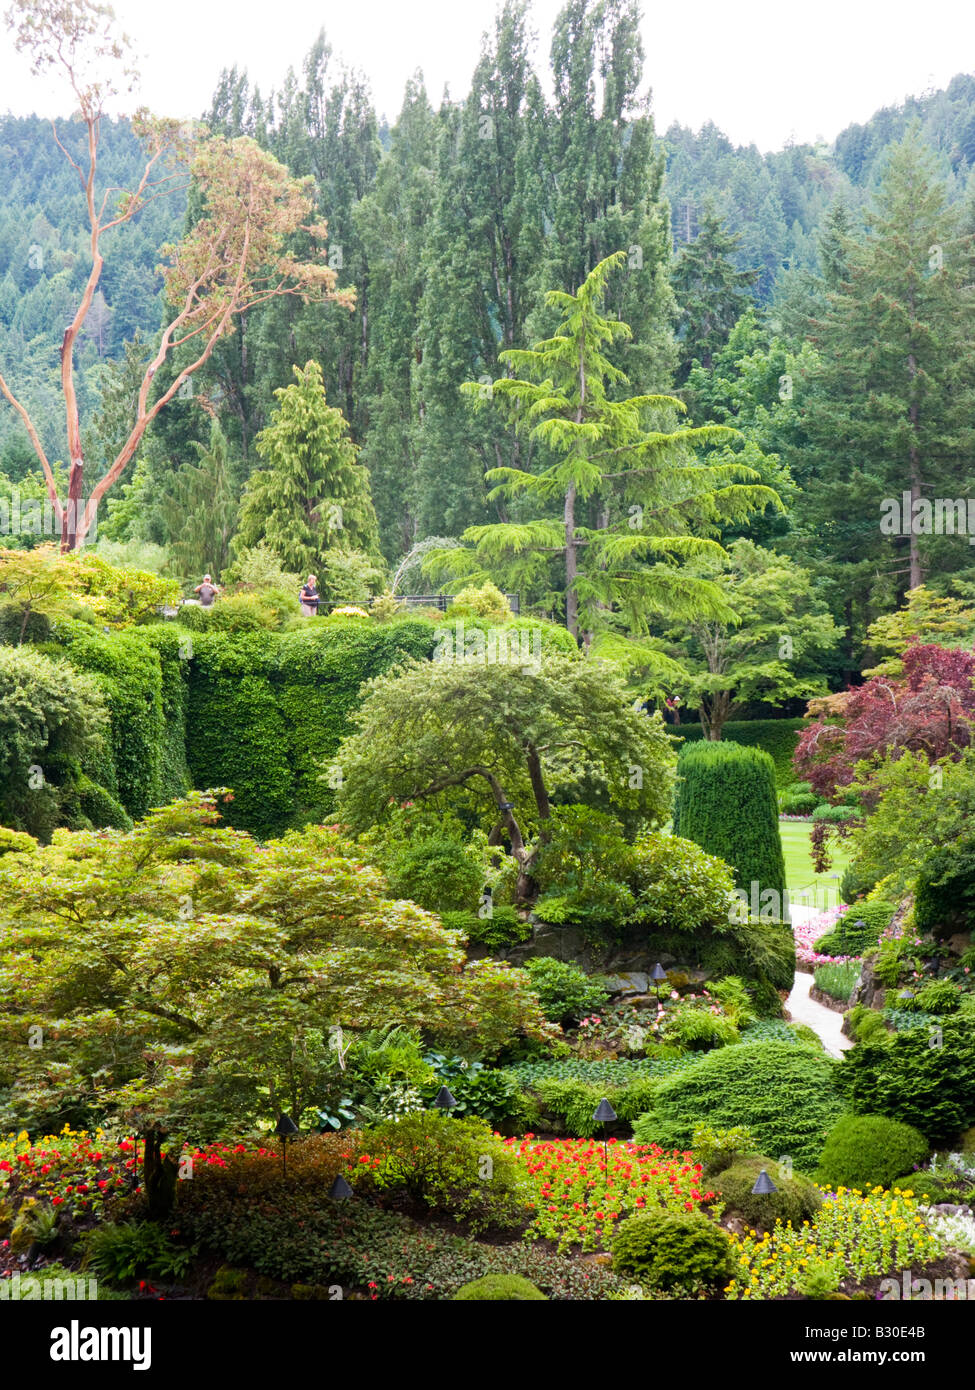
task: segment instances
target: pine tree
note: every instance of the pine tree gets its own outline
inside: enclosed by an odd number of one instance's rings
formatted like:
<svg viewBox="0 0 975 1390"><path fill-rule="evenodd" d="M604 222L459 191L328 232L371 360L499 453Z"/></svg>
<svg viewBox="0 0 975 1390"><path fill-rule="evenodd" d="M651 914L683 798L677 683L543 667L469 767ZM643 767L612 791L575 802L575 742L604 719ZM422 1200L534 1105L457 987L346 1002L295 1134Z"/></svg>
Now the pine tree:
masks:
<svg viewBox="0 0 975 1390"><path fill-rule="evenodd" d="M268 427L259 434L254 445L265 466L251 474L242 502L239 529L234 541L235 554L265 541L288 572L319 573L327 569L329 551L378 557L378 535L367 470L356 461L357 448L351 441L347 422L338 409L327 406L319 363L310 360L303 369L294 367L295 383L274 392L278 402ZM322 585L325 598L335 597Z"/></svg>

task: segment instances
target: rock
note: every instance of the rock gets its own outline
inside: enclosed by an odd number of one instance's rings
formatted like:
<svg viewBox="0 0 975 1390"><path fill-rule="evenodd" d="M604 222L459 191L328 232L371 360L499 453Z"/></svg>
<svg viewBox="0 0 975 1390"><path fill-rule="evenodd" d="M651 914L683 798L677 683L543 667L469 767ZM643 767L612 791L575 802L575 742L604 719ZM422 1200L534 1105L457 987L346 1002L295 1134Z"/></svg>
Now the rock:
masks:
<svg viewBox="0 0 975 1390"><path fill-rule="evenodd" d="M652 1009L656 1010L658 1002L657 997L655 993L646 993L628 997L626 1002L629 1006L641 1009Z"/></svg>
<svg viewBox="0 0 975 1390"><path fill-rule="evenodd" d="M642 995L646 993L648 986L648 977L645 972L637 971L632 971L606 977L606 987L610 994L631 994Z"/></svg>

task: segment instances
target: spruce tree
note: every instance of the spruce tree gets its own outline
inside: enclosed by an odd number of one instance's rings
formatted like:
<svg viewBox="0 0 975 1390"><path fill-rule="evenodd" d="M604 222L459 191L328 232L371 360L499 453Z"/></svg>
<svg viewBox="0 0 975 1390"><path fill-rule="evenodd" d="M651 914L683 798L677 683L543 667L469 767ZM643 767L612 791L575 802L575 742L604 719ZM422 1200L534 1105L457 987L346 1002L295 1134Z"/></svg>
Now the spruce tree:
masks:
<svg viewBox="0 0 975 1390"><path fill-rule="evenodd" d="M754 287L759 272L736 270L733 260L740 239L725 230L710 201L706 201L699 218L697 237L682 249L673 271L673 283L679 311L677 336L679 349L677 381L683 384L695 360L706 370L710 370L716 355L728 340L732 329L751 301L749 290Z"/></svg>

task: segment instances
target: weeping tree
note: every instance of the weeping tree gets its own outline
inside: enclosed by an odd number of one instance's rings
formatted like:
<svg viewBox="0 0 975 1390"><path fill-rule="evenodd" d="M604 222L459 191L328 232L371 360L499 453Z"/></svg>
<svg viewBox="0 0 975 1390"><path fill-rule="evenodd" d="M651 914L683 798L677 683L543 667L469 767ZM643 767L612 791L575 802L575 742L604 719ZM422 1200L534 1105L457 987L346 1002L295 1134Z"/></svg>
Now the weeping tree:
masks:
<svg viewBox="0 0 975 1390"><path fill-rule="evenodd" d="M568 631L589 643L598 631L645 635L650 614L675 619L732 618L732 610L715 584L681 569L680 560L724 552L712 535L768 506L782 506L772 489L754 483L759 474L735 461L702 463L694 452L738 436L728 426L673 427L686 406L673 396L646 394L615 399L628 377L609 360L608 349L631 336L629 326L600 312L610 275L626 258L621 250L596 265L576 294L550 291L546 302L563 313L559 332L528 350L512 350L501 354L512 374L491 384L467 383L461 388L478 409L500 409L537 447L544 462L538 473L512 467L493 468L486 476L495 485L491 498L504 499L511 520L469 527L463 534L465 548L431 552L423 569L432 578L492 579L503 587L539 585L555 558Z"/></svg>

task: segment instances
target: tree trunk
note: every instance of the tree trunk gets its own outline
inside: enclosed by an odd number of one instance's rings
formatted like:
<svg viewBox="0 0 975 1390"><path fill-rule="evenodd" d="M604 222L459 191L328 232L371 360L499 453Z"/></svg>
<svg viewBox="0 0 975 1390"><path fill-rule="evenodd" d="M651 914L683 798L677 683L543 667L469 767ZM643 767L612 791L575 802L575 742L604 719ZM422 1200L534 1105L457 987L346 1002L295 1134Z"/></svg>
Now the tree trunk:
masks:
<svg viewBox="0 0 975 1390"><path fill-rule="evenodd" d="M578 641L578 598L574 587L577 571L577 557L574 536L574 525L575 489L574 485L570 485L565 498L564 514L566 551L565 556L566 590L566 628Z"/></svg>

